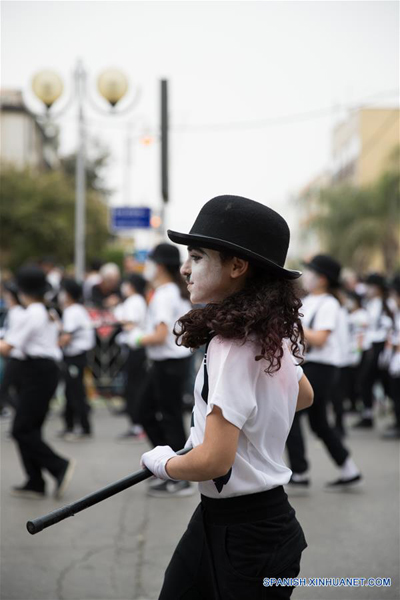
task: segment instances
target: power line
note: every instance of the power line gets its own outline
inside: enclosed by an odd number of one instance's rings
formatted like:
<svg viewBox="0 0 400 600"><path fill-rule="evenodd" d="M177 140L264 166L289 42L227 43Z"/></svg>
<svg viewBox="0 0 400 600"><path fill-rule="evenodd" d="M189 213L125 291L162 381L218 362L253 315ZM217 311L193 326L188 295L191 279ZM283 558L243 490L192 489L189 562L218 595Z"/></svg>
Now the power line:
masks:
<svg viewBox="0 0 400 600"><path fill-rule="evenodd" d="M189 124L171 124L170 128L171 132L182 133L206 133L212 131L227 131L251 129L257 129L277 125L284 125L292 123L311 120L331 115L340 111L347 110L353 113L363 108L371 108L376 103L371 101L374 99L392 97L399 94L399 89L395 89L377 93L369 96L357 102L350 105L336 104L328 107L297 113L275 117L268 117L263 119L243 121L237 121L221 123ZM126 129L126 123L118 123L93 119L89 118L85 119L86 123L94 126L101 125L107 127L118 129ZM154 128L146 128L146 135L157 137L160 132ZM141 139L144 135L137 134L132 136L133 139Z"/></svg>
<svg viewBox="0 0 400 600"><path fill-rule="evenodd" d="M336 112L346 109L356 111L364 107L368 99L387 97L399 94L399 89L377 93L355 104L345 106L339 104L324 108L293 114L256 120L229 122L224 123L180 125L171 125L172 130L183 132L200 132L233 130L259 128L267 127L273 125L282 125L297 122L305 121L330 115Z"/></svg>

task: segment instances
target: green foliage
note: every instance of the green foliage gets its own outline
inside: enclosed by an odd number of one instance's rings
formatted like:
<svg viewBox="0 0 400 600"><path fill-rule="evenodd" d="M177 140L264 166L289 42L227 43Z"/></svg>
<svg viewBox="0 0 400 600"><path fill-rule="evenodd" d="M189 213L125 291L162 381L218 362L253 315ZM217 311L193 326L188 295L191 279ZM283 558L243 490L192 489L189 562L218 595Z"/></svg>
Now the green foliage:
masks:
<svg viewBox="0 0 400 600"><path fill-rule="evenodd" d="M390 158L387 170L374 185L363 188L347 186L334 186L321 190L318 202L319 210L311 225L320 235L326 250L344 264L360 271L368 270L372 257L379 255L388 273L393 273L398 266L400 246L400 176L399 165L400 149L396 150Z"/></svg>
<svg viewBox="0 0 400 600"><path fill-rule="evenodd" d="M98 256L106 263L110 262L115 263L120 267L121 273L124 269L123 265L124 261L125 251L117 246L107 246Z"/></svg>
<svg viewBox="0 0 400 600"><path fill-rule="evenodd" d="M108 150L102 146L95 140L91 140L87 153L85 165L86 177L86 185L87 189L92 189L106 196L110 195L110 191L107 187L104 180L105 172L110 155ZM75 181L76 153L77 152L61 157L61 167L65 174Z"/></svg>
<svg viewBox="0 0 400 600"><path fill-rule="evenodd" d="M1 229L0 244L0 264L13 270L23 262L39 258L44 255L52 255L62 264L67 265L73 262L74 246L75 192L73 180L62 172L56 171L41 173L26 169L21 171L9 166L3 166L0 177L1 193L0 222ZM87 193L86 234L87 260L99 255L109 239L108 226L108 210L97 192L89 189Z"/></svg>

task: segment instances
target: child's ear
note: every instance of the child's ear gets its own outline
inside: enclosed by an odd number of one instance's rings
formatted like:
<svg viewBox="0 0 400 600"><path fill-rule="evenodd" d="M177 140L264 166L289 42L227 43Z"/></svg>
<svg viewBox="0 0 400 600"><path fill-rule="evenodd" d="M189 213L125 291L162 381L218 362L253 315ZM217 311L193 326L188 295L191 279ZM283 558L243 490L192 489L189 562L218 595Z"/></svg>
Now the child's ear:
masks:
<svg viewBox="0 0 400 600"><path fill-rule="evenodd" d="M233 278L237 278L243 275L248 272L249 266L249 262L243 259L236 257L235 256L232 260L231 271L231 277Z"/></svg>

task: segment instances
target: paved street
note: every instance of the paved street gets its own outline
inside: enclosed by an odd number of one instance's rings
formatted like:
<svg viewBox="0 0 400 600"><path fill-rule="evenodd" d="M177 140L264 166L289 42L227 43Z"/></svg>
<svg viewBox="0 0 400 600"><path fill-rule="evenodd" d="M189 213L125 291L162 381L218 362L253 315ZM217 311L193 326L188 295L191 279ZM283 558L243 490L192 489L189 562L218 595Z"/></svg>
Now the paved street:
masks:
<svg viewBox="0 0 400 600"><path fill-rule="evenodd" d="M25 528L26 521L55 509L61 504L52 498L36 501L11 497L8 492L11 485L21 483L23 479L14 443L6 438L9 422L1 421L1 600L156 600L170 556L198 501L198 497L162 500L146 497L145 482L34 536L29 535ZM336 477L336 471L319 442L308 434L308 445L313 465L313 486L308 497L290 498L305 532L309 546L303 556L301 577L392 577L391 588L298 588L292 598L313 600L336 599L380 599L399 598L399 443L380 441L377 432L357 431L351 433L349 444L365 476L365 487L357 493L330 494L323 491L323 482ZM138 469L140 455L148 446L144 443L117 443L114 438L126 428L125 418L112 415L102 401L95 408L95 441L72 444L58 440L55 435L60 428L60 421L56 416L47 421L46 436L64 456L74 456L78 461L76 474L62 502L67 504ZM382 429L387 421L381 419L378 426Z"/></svg>

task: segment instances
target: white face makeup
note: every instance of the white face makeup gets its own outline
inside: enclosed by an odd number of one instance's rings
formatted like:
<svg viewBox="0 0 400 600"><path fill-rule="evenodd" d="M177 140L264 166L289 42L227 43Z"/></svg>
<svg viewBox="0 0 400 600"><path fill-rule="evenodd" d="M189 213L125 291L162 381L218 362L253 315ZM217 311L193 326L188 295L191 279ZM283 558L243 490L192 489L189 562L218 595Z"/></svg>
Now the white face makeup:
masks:
<svg viewBox="0 0 400 600"><path fill-rule="evenodd" d="M58 295L58 299L59 303L62 308L66 308L65 307L67 303L67 293L64 291L66 290L61 290Z"/></svg>
<svg viewBox="0 0 400 600"><path fill-rule="evenodd" d="M149 282L153 282L156 277L157 273L157 264L153 261L149 259L145 262L143 273L143 277Z"/></svg>
<svg viewBox="0 0 400 600"><path fill-rule="evenodd" d="M321 282L321 277L315 272L311 270L305 270L302 280L302 285L305 291L309 293L313 293L315 291L320 288Z"/></svg>
<svg viewBox="0 0 400 600"><path fill-rule="evenodd" d="M190 295L191 302L194 304L204 304L221 301L232 292L232 281L230 275L230 262L222 263L219 253L213 250L188 247L188 260L181 266L181 273L188 283L188 288Z"/></svg>

